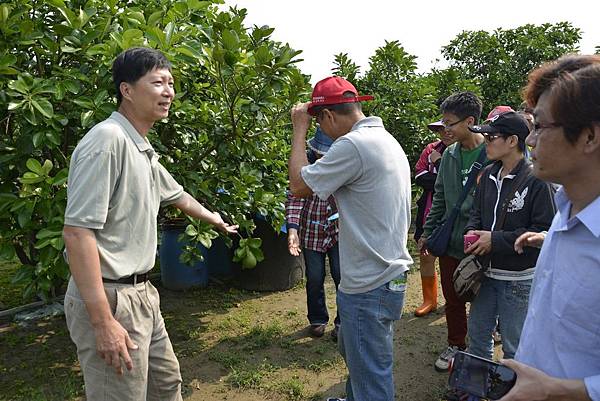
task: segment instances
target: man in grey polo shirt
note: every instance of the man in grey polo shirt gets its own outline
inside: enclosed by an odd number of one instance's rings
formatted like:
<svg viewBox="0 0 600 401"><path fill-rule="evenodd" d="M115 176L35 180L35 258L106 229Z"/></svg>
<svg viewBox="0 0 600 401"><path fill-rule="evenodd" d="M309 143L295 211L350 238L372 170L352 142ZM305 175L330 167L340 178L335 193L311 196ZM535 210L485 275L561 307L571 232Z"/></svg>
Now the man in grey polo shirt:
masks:
<svg viewBox="0 0 600 401"><path fill-rule="evenodd" d="M406 284L406 272L413 261L407 249L407 238L410 222L411 176L410 167L402 147L385 129L379 117L365 117L358 102L373 99L369 96L359 96L351 83L340 77L329 77L317 83L312 93L312 102L298 105L292 109L293 135L289 166L290 188L295 197L308 197L314 192L323 200L333 194L338 202L341 281L337 295L337 303L341 324L339 332L339 347L349 371L349 377L346 387L347 401L389 401L394 399L393 370L393 321L400 319ZM310 166L305 153L306 134L311 122L311 116L315 117L323 132L335 140L327 154Z"/></svg>
<svg viewBox="0 0 600 401"><path fill-rule="evenodd" d="M226 233L236 233L237 226L225 224L219 214L210 212L184 191L181 187L158 161L158 157L146 137L154 122L167 117L170 105L174 97L173 82L169 63L162 53L148 48L132 48L119 55L113 63L113 79L117 90L118 111L91 129L80 142L73 153L69 171L67 207L63 234L72 275L65 298L65 314L70 335L76 345L88 400L181 400L181 377L178 364L160 312L158 292L148 280L148 273L154 265L157 241L157 214L160 206L173 205L189 215L207 222Z"/></svg>

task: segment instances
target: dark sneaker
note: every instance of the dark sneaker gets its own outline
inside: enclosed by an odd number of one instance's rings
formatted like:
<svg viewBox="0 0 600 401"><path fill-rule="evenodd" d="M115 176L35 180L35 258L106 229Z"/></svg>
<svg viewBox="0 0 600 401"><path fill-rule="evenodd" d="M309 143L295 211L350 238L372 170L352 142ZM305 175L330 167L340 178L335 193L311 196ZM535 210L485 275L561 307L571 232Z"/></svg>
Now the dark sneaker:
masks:
<svg viewBox="0 0 600 401"><path fill-rule="evenodd" d="M436 371L441 372L448 371L450 362L454 356L460 349L458 346L449 346L446 350L442 352L436 361L434 365Z"/></svg>
<svg viewBox="0 0 600 401"><path fill-rule="evenodd" d="M346 401L346 398L327 398L327 400L325 401Z"/></svg>
<svg viewBox="0 0 600 401"><path fill-rule="evenodd" d="M313 337L321 337L325 334L326 324L319 324L317 325L310 325L309 330L309 334Z"/></svg>
<svg viewBox="0 0 600 401"><path fill-rule="evenodd" d="M336 325L331 332L331 337L334 342L337 342L338 338L338 336L339 326Z"/></svg>

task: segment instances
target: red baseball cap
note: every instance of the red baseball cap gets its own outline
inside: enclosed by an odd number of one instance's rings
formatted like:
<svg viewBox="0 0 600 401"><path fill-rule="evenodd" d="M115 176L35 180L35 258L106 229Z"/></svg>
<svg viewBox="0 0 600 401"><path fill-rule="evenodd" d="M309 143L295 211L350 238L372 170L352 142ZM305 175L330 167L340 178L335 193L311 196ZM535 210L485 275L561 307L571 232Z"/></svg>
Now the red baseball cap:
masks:
<svg viewBox="0 0 600 401"><path fill-rule="evenodd" d="M315 86L312 93L312 100L308 107L308 113L314 117L313 109L317 106L323 106L364 101L373 100L373 96L366 95L364 96L359 96L357 91L353 84L341 77L336 76L332 76L319 81ZM343 94L347 92L352 92L355 97L344 97Z"/></svg>
<svg viewBox="0 0 600 401"><path fill-rule="evenodd" d="M488 115L485 121L488 121L501 114L508 112L514 111L510 106L500 105L492 109Z"/></svg>

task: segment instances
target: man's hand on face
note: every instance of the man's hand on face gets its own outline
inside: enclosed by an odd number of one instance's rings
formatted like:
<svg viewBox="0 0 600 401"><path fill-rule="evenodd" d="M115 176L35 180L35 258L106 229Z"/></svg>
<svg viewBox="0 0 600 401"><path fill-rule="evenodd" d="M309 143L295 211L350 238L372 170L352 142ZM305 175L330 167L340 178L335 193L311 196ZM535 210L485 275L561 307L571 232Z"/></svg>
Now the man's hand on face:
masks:
<svg viewBox="0 0 600 401"><path fill-rule="evenodd" d="M312 117L308 112L308 108L309 102L305 103L299 103L292 107L291 112L291 118L294 129L294 135L302 133L306 134L311 124Z"/></svg>

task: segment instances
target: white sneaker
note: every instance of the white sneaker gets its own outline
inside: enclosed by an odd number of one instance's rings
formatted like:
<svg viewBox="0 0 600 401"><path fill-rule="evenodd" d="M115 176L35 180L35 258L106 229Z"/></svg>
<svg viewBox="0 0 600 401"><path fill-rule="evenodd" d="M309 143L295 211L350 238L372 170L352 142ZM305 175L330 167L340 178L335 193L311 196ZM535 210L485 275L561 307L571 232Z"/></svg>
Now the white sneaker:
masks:
<svg viewBox="0 0 600 401"><path fill-rule="evenodd" d="M455 346L450 346L442 352L436 361L434 365L435 369L440 372L448 371L450 364L450 362L455 355L460 349L459 347Z"/></svg>

